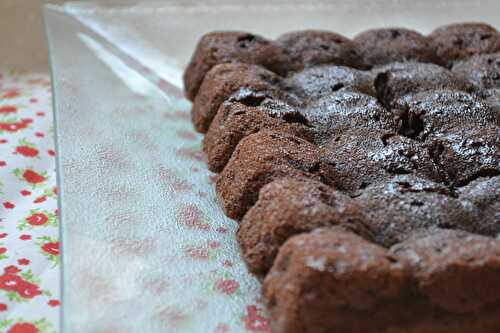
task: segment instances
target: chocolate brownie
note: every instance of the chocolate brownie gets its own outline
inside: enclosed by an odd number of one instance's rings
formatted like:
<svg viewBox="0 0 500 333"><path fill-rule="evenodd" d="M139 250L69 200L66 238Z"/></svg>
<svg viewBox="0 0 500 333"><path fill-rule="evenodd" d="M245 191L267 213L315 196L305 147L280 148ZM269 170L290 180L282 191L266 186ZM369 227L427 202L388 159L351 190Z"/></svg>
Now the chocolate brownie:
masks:
<svg viewBox="0 0 500 333"><path fill-rule="evenodd" d="M442 62L450 64L454 61L468 58L472 55L490 53L500 51L500 36L497 30L493 27L484 23L474 23L464 23L452 24L440 27L434 30L429 36L436 51Z"/></svg>
<svg viewBox="0 0 500 333"><path fill-rule="evenodd" d="M342 65L357 68L364 68L366 67L362 60L356 43L349 39L339 34L333 32L317 30L305 30L291 32L281 35L276 41L287 53L291 58L293 70L301 70L308 67L325 64L329 64Z"/></svg>
<svg viewBox="0 0 500 333"><path fill-rule="evenodd" d="M352 129L334 138L329 142L324 144L320 152L322 160L334 170L335 176L333 185L337 188L351 195L356 196L371 184L392 178L392 176L402 174L413 174L437 181L442 181L443 175L439 166L432 158L429 150L425 145L405 137L389 132L361 129Z"/></svg>
<svg viewBox="0 0 500 333"><path fill-rule="evenodd" d="M491 89L487 89L482 91L482 93L485 97L486 101L495 109L498 115L500 115L500 88L493 88Z"/></svg>
<svg viewBox="0 0 500 333"><path fill-rule="evenodd" d="M265 274L271 267L281 245L289 238L296 234L311 231L319 227L340 225L361 235L366 238L372 238L366 226L364 215L354 200L343 194L320 182L309 179L291 178L283 178L274 181L261 189L258 201L245 215L239 227L237 235L244 259L251 272L261 275Z"/></svg>
<svg viewBox="0 0 500 333"><path fill-rule="evenodd" d="M223 64L214 66L207 74L194 101L192 109L192 121L197 131L204 133L207 131L221 104L236 92L246 88L251 91L260 93L266 96L279 96L283 94L276 85L281 80L279 76L259 66L243 64L229 64ZM256 103L257 101L249 100L249 103Z"/></svg>
<svg viewBox="0 0 500 333"><path fill-rule="evenodd" d="M463 80L469 81L474 87L478 94L484 93L484 90L500 88L500 53L482 54L473 56L466 60L456 62L451 69L455 75Z"/></svg>
<svg viewBox="0 0 500 333"><path fill-rule="evenodd" d="M490 124L479 127L469 124L455 127L446 132L435 136L434 138L436 146L433 155L434 160L445 170L448 180L455 186L461 186L468 183L476 178L483 177L500 175L500 127Z"/></svg>
<svg viewBox="0 0 500 333"><path fill-rule="evenodd" d="M246 212L257 200L259 190L265 185L276 179L284 177L303 177L323 181L328 184L332 183L334 175L330 166L321 161L315 145L301 138L280 131L263 130L242 139L237 146L228 162L216 180L216 189L226 215L235 219L241 219Z"/></svg>
<svg viewBox="0 0 500 333"><path fill-rule="evenodd" d="M486 235L490 235L500 237L500 185L500 176L495 177L482 177L472 181L468 185L458 188L457 192L464 208L471 211L475 211L479 215L477 220L481 221L478 226L478 233Z"/></svg>
<svg viewBox="0 0 500 333"><path fill-rule="evenodd" d="M388 255L387 250L339 227L319 229L290 238L280 249L274 265L264 280L263 291L273 318L273 332L301 333L306 332L379 332L384 318L380 315L381 307L390 314L405 304L399 299L410 290L409 269ZM395 321L402 318L386 316ZM361 320L366 317L371 320Z"/></svg>
<svg viewBox="0 0 500 333"><path fill-rule="evenodd" d="M333 92L343 89L362 93L374 96L376 95L371 72L369 72L343 66L329 65L312 67L291 75L282 81L281 85L283 90L294 96L304 104L329 95Z"/></svg>
<svg viewBox="0 0 500 333"><path fill-rule="evenodd" d="M322 138L333 138L339 135L346 130L360 128L390 131L396 129L395 125L394 118L391 112L382 107L374 97L360 93L346 90L342 90L328 94L304 107L302 112L310 125L314 127Z"/></svg>
<svg viewBox="0 0 500 333"><path fill-rule="evenodd" d="M497 116L500 120L500 88L493 88L491 89L483 90L482 93L485 97L485 99L490 105L493 109L497 115Z"/></svg>
<svg viewBox="0 0 500 333"><path fill-rule="evenodd" d="M186 93L186 97L190 100L194 100L203 81L206 74L217 64L234 63L257 64L279 75L285 75L290 67L289 58L285 52L285 50L276 43L259 36L245 32L233 31L219 31L205 34L198 43L191 59L184 73L184 84Z"/></svg>
<svg viewBox="0 0 500 333"><path fill-rule="evenodd" d="M387 247L404 240L412 232L416 230L434 228L448 228L465 230L473 232L483 231L478 210L463 209L463 202L452 196L450 190L444 185L413 176L407 175L398 175L385 182L381 182L370 186L356 199L363 207L368 217L368 223L375 236L374 237L375 242ZM500 224L489 231L489 236L495 236L500 230Z"/></svg>
<svg viewBox="0 0 500 333"><path fill-rule="evenodd" d="M379 29L373 29L362 32L355 37L354 41L358 43L361 55L365 63L373 66L386 64L394 62L416 61L421 62L440 63L440 59L437 55L434 48L431 44L430 39L413 30L402 28L381 28Z"/></svg>
<svg viewBox="0 0 500 333"><path fill-rule="evenodd" d="M331 32L307 30L286 34L273 41L243 32L216 32L202 38L185 73L186 95L194 100L193 121L197 130L206 133L203 143L210 170L217 172L216 190L226 215L241 222L236 236L248 269L263 279L263 294L271 314L271 323L275 332L400 333L500 333L500 136L499 33L489 25L465 23L441 27L427 37L403 28L374 29L360 34L353 40Z"/></svg>
<svg viewBox="0 0 500 333"><path fill-rule="evenodd" d="M427 298L429 304L451 313L464 314L476 313L490 307L500 307L500 245L500 241L492 238L472 234L457 230L436 230L413 235L405 241L391 248L390 253L400 260L404 260L410 265L416 285L417 292ZM481 282L477 283L479 277ZM500 325L500 318L497 319Z"/></svg>
<svg viewBox="0 0 500 333"><path fill-rule="evenodd" d="M499 119L498 114L492 106L477 96L463 92L447 90L431 90L411 95L407 95L399 99L393 103L394 107L398 114L399 133L406 136L423 140L430 136L445 133L453 128L465 124L471 124L480 127L499 124Z"/></svg>
<svg viewBox="0 0 500 333"><path fill-rule="evenodd" d="M374 84L379 100L387 107L392 107L394 101L406 95L415 93L440 89L463 91L468 91L472 88L467 81L456 76L450 71L443 67L433 64L427 63L407 62L405 63L394 63L373 69L376 75Z"/></svg>
<svg viewBox="0 0 500 333"><path fill-rule="evenodd" d="M257 132L262 129L270 129L288 133L307 140L312 141L313 137L313 133L306 118L295 108L279 100L275 100L262 96L257 93L252 96L254 102L249 105L245 105L246 96L242 101L240 97L241 93L237 93L227 101L223 103L212 123L203 141L203 147L208 159L208 166L211 171L220 172L227 163L237 145L244 137ZM245 88L244 93L250 93Z"/></svg>
<svg viewBox="0 0 500 333"><path fill-rule="evenodd" d="M291 238L280 248L276 261L263 283L263 291L273 318L273 332L370 332L377 333L436 332L443 333L496 332L500 325L500 242L494 239L451 230L435 230L431 233L416 233L407 240L389 249L378 246L340 227L318 229ZM481 283L476 282L481 276Z"/></svg>

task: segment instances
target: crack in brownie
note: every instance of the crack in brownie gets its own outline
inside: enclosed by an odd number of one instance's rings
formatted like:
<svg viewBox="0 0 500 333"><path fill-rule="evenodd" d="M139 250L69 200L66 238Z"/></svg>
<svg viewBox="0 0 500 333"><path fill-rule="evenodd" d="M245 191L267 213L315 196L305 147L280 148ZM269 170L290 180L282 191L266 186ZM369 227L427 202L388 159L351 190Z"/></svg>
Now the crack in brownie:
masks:
<svg viewBox="0 0 500 333"><path fill-rule="evenodd" d="M203 143L210 170L219 173L216 180L217 195L227 216L240 221L237 237L247 268L263 280L263 294L271 314L273 332L353 333L499 333L500 327L500 35L494 27L484 23L460 23L438 28L426 36L412 30L401 28L372 29L359 34L353 39L328 31L310 30L290 32L272 40L245 32L212 32L201 38L184 75L186 97L193 101L192 118L196 130L206 134Z"/></svg>

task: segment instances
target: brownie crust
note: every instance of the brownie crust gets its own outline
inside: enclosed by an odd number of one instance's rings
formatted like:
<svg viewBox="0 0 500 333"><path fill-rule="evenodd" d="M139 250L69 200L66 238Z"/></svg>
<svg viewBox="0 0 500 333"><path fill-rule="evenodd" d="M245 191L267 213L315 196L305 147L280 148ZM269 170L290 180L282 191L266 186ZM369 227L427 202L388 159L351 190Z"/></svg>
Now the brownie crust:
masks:
<svg viewBox="0 0 500 333"><path fill-rule="evenodd" d="M281 79L279 76L259 66L243 64L235 64L234 63L215 65L207 74L194 101L192 109L192 121L197 131L204 133L207 131L221 104L237 92L245 89L251 92L260 94L266 96L278 96L283 93L276 86Z"/></svg>
<svg viewBox="0 0 500 333"><path fill-rule="evenodd" d="M329 64L342 65L357 68L366 68L361 56L359 53L359 49L356 43L344 36L333 32L318 30L304 30L300 31L295 31L284 34L277 38L277 42L282 48L286 50L291 59L292 65L292 70L299 71L305 68L325 64Z"/></svg>
<svg viewBox="0 0 500 333"><path fill-rule="evenodd" d="M427 62L441 64L441 60L437 55L433 47L430 39L413 30L394 27L396 28L385 28L368 30L357 35L354 39L358 44L361 51L361 55L365 63L372 66L379 66L394 62L398 62L415 61L425 63Z"/></svg>
<svg viewBox="0 0 500 333"><path fill-rule="evenodd" d="M254 64L259 65L279 75L286 75L289 68L289 58L286 54L284 49L274 42L257 35L251 34L247 32L233 31L216 31L204 35L198 43L191 59L185 71L183 79L187 98L192 101L196 96L205 76L215 65L227 63L235 63Z"/></svg>
<svg viewBox="0 0 500 333"><path fill-rule="evenodd" d="M220 108L203 140L203 147L208 159L208 166L211 171L216 172L221 172L231 157L236 147L241 140L249 135L264 129L280 131L302 138L309 141L313 141L314 134L309 126L306 118L295 108L282 101L271 99L257 93L251 93L254 103L249 105L245 99L239 99L237 95L233 98L222 104Z"/></svg>
<svg viewBox="0 0 500 333"><path fill-rule="evenodd" d="M432 41L432 46L436 49L436 53L443 63L451 64L455 61L468 58L474 55L490 53L500 51L500 36L495 28L488 24L484 23L468 22L470 23L460 23L443 26L436 29L429 35Z"/></svg>
<svg viewBox="0 0 500 333"><path fill-rule="evenodd" d="M320 182L304 178L283 178L274 181L261 189L258 201L245 215L238 229L237 236L247 266L254 274L263 275L270 269L281 245L288 239L294 235L314 230L321 227L340 225L370 240L373 236L367 226L366 219L356 202L348 196Z"/></svg>

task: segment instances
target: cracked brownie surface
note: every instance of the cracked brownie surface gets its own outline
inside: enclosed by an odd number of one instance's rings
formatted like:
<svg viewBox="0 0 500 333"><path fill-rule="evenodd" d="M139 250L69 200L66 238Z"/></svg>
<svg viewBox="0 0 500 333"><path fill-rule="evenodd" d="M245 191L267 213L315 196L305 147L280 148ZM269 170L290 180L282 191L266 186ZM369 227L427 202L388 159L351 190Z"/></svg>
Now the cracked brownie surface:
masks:
<svg viewBox="0 0 500 333"><path fill-rule="evenodd" d="M193 101L192 118L196 130L206 134L202 143L210 170L218 173L215 186L220 203L226 214L240 223L237 237L246 266L263 281L263 295L271 314L273 332L498 333L500 329L500 58L500 35L494 27L484 23L460 23L437 28L427 36L406 28L385 28L368 30L351 39L336 33L318 30L293 31L272 40L245 32L213 32L202 37L184 74L186 96Z"/></svg>

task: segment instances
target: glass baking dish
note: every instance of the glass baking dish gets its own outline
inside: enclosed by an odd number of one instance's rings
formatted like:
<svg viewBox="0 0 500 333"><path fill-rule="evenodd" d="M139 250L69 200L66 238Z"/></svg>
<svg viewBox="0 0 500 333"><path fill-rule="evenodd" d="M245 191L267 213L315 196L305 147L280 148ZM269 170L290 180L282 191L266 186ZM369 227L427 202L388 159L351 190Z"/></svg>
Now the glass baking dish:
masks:
<svg viewBox="0 0 500 333"><path fill-rule="evenodd" d="M272 38L286 31L310 28L332 30L349 36L368 28L386 26L405 26L428 34L435 26L458 21L485 21L500 28L500 1L398 1L394 0L362 1L253 1L88 1L45 5L45 16L53 78L63 247L63 332L270 332L266 310L259 297L260 283L247 272L240 258L234 234L238 225L225 217L218 205L200 147L202 137L191 128L189 112L191 104L183 98L181 75L200 35L213 30L246 30Z"/></svg>

